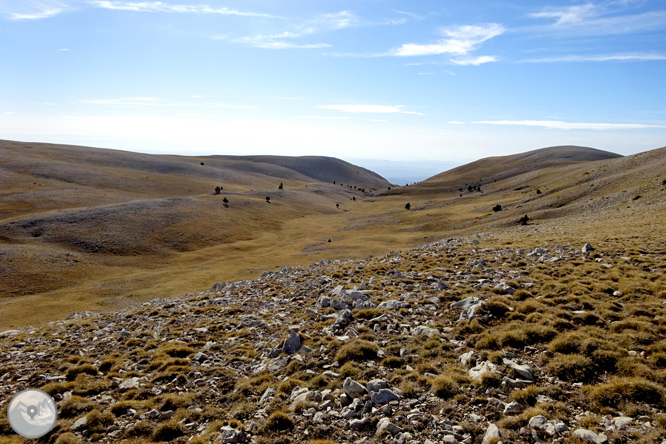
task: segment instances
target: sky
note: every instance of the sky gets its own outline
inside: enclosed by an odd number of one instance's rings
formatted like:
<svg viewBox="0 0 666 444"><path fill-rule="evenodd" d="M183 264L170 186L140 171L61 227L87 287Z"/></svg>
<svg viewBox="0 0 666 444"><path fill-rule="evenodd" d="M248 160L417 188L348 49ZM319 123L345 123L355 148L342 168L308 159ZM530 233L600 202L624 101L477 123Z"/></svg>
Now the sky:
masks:
<svg viewBox="0 0 666 444"><path fill-rule="evenodd" d="M75 144L143 152L192 155L221 154L327 155L350 160L374 159L409 164L463 162L557 145L582 145L629 155L666 145L666 4L661 0L536 1L528 0L469 1L315 0L175 0L153 1L99 0L0 0L0 139Z"/></svg>

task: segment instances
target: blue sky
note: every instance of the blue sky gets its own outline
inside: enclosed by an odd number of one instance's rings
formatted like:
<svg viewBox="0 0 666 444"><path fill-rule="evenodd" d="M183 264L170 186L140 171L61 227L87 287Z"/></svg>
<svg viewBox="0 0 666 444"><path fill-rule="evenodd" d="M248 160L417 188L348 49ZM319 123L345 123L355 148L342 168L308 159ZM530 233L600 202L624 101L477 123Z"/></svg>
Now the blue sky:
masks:
<svg viewBox="0 0 666 444"><path fill-rule="evenodd" d="M666 145L666 5L662 0L549 1L438 1L190 0L138 1L112 0L0 0L0 138L86 145L156 153L326 155L349 159L380 159L396 161L465 161L562 144L577 144L628 154Z"/></svg>

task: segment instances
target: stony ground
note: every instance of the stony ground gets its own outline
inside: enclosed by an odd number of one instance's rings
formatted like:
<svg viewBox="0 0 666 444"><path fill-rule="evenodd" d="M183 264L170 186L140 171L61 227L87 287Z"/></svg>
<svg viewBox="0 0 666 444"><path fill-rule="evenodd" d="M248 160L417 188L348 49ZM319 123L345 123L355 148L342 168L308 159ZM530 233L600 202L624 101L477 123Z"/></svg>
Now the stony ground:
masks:
<svg viewBox="0 0 666 444"><path fill-rule="evenodd" d="M526 235L524 245L503 243L487 234L446 240L413 249L354 261L327 261L300 268L287 267L254 280L215 284L211 290L174 299L157 299L115 314L80 313L42 327L0 333L0 442L24 442L10 430L5 416L8 400L21 389L40 388L56 398L60 416L54 432L38 441L52 443L109 442L386 443L514 443L559 442L658 443L666 440L666 290L664 242L645 245L609 240L602 242L581 238L569 244L532 244Z"/></svg>

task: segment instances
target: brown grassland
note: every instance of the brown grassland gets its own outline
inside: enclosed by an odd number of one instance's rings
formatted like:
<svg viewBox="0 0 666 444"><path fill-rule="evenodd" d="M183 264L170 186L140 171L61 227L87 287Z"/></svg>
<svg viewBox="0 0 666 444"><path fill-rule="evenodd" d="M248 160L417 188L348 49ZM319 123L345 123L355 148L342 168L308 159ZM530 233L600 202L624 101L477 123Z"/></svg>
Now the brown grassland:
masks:
<svg viewBox="0 0 666 444"><path fill-rule="evenodd" d="M408 187L394 187L381 178L352 165L319 158L297 159L152 156L85 148L0 141L0 313L0 330L38 326L0 337L0 387L4 396L31 385L57 396L60 416L54 433L43 441L58 444L108 440L130 443L216 441L223 426L250 431L253 443L389 442L374 432L382 416L418 438L442 439L453 423L457 434L481 443L488 423L498 425L504 442L538 442L527 428L531 418L540 415L569 426L556 442L585 442L569 433L579 427L606 434L609 443L655 443L666 439L666 176L666 147L627 157L579 147L554 148L475 162ZM339 426L342 386L347 376L363 384L380 377L401 397L387 408L374 405L359 431ZM373 303L402 300L401 308L353 308L352 336L330 330L339 312L320 303L338 284L349 289L363 284ZM311 351L288 357L277 370L265 366L286 354L271 355L284 341L291 326ZM331 408L338 413L317 424L310 419L323 411L321 398L294 403L290 396L303 387L316 393L332 390ZM450 305L471 296L484 300L477 319L458 323L459 310ZM468 372L472 365L488 361L498 369L476 380ZM507 358L529 363L535 375L530 382L508 363ZM611 429L603 422L618 416L631 417L632 429ZM504 414L497 404L519 403L517 414ZM48 358L13 362L13 355L33 356L48 352ZM11 435L4 411L0 412L0 435ZM85 416L88 421L84 436L71 425ZM249 280L287 265L304 267ZM101 315L61 318L83 310L102 311ZM137 377L138 387L120 390L120 383ZM310 168L329 168L329 175L308 176ZM496 287L495 278L517 290L510 294ZM538 247L549 250L548 258L527 254ZM183 295L188 296L141 305L145 300ZM271 387L276 392L261 404L260 397ZM19 438L0 436L0 442L25 442ZM218 281L229 281L226 287L209 287ZM352 259L323 264L313 263L341 258ZM459 356L474 351L467 364ZM586 242L595 250L580 252ZM111 429L116 420L125 429Z"/></svg>

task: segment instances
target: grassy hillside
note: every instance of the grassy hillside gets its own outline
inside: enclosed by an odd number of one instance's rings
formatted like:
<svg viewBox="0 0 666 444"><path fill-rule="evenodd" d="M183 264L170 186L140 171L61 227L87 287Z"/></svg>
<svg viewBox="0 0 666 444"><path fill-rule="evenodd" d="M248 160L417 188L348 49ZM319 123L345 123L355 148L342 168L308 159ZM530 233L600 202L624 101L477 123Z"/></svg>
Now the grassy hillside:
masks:
<svg viewBox="0 0 666 444"><path fill-rule="evenodd" d="M149 155L79 147L1 142L0 147L0 178L5 185L0 192L0 276L2 280L0 312L13 314L0 320L0 330L52 320L81 310L110 310L158 296L173 296L210 287L214 282L249 278L286 265L305 265L326 259L359 258L411 247L455 235L497 231L509 240L523 228L516 222L524 215L530 216L529 228L545 230L577 227L611 236L616 232L631 233L637 224L659 232L663 229L666 148L625 157L586 148L553 148L476 162L476 167L463 166L416 185L385 192L389 184L358 167L330 158L276 158L269 156L193 158ZM493 177L471 191L460 184L477 184L480 177ZM219 196L212 191L218 184L224 188ZM354 190L350 178L361 177ZM370 187L378 187L382 193L370 193ZM502 211L494 212L492 207L500 203Z"/></svg>

